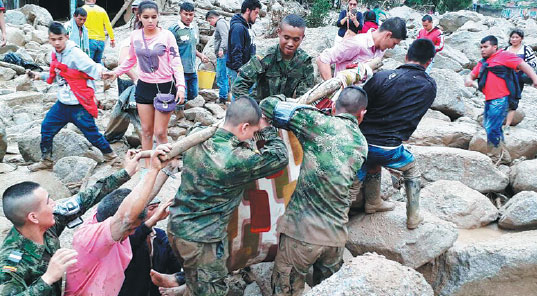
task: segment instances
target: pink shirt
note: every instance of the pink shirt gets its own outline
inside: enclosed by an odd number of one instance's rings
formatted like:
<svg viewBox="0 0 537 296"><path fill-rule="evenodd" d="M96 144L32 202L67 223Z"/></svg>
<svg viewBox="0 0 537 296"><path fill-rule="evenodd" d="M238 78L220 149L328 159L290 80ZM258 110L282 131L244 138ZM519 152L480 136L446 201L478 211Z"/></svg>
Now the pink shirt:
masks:
<svg viewBox="0 0 537 296"><path fill-rule="evenodd" d="M65 295L118 295L125 278L124 273L132 257L132 252L129 238L117 243L112 237L110 227L111 217L102 222L97 222L96 218L94 213L93 219L85 222L73 235L73 247L78 253L77 260L79 261L67 270L67 275L65 291Z"/></svg>
<svg viewBox="0 0 537 296"><path fill-rule="evenodd" d="M130 36L129 59L125 60L114 72L119 76L127 72L138 63L137 68L139 79L147 83L164 83L172 80L172 75L175 76L177 86L185 88L185 82L182 63L176 41L174 36L170 31L162 29L159 33L149 38L145 38L147 45L147 50L144 41L142 33L143 28L132 32Z"/></svg>
<svg viewBox="0 0 537 296"><path fill-rule="evenodd" d="M373 29L366 33L357 35L350 38L345 38L340 42L334 45L334 47L324 50L319 57L321 61L326 64L337 64L334 72L334 76L340 71L345 70L347 65L352 63L369 61L377 57L382 57L385 51L375 48L372 36Z"/></svg>

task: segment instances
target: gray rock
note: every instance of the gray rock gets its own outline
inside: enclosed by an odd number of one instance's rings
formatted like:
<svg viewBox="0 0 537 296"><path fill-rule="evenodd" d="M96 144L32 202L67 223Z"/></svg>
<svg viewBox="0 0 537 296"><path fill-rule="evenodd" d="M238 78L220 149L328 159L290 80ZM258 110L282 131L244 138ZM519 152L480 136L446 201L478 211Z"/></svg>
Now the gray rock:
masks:
<svg viewBox="0 0 537 296"><path fill-rule="evenodd" d="M440 111L453 119L463 116L467 113L467 107L464 101L472 96L472 94L464 85L464 79L459 75L453 71L450 70L433 68L431 72L431 77L435 79L437 86L437 95L431 107L432 109Z"/></svg>
<svg viewBox="0 0 537 296"><path fill-rule="evenodd" d="M2 162L4 157L7 152L7 136L6 132L5 127L1 120L0 121L0 162Z"/></svg>
<svg viewBox="0 0 537 296"><path fill-rule="evenodd" d="M203 125L207 126L211 125L217 121L213 118L211 112L206 109L202 107L194 107L192 108L184 111L185 118L190 121L199 122Z"/></svg>
<svg viewBox="0 0 537 296"><path fill-rule="evenodd" d="M7 10L5 13L5 19L6 23L14 25L24 25L27 23L27 19L25 15L21 12L17 10Z"/></svg>
<svg viewBox="0 0 537 296"><path fill-rule="evenodd" d="M488 30L488 26L484 25L482 22L468 21L457 30L464 30L472 32L479 32L483 31Z"/></svg>
<svg viewBox="0 0 537 296"><path fill-rule="evenodd" d="M48 33L45 31L43 31L35 30L31 32L31 41L37 42L37 43L41 45L47 43L48 41Z"/></svg>
<svg viewBox="0 0 537 296"><path fill-rule="evenodd" d="M0 237L2 240L2 242L11 229L13 225L8 219L3 216L3 210L2 212L2 216L0 216Z"/></svg>
<svg viewBox="0 0 537 296"><path fill-rule="evenodd" d="M446 115L439 111L431 109L428 109L422 120L428 119L432 119L441 120L447 122L451 122L451 119Z"/></svg>
<svg viewBox="0 0 537 296"><path fill-rule="evenodd" d="M5 189L15 184L26 181L30 181L35 182L39 184L49 192L50 196L53 200L70 197L71 193L59 179L55 175L48 171L29 172L27 168L23 166L18 166L16 170L2 174L0 178L0 196L3 195ZM3 211L0 211L0 215L3 215Z"/></svg>
<svg viewBox="0 0 537 296"><path fill-rule="evenodd" d="M21 75L15 79L16 87L16 91L37 91L37 90L33 85L32 80L26 75Z"/></svg>
<svg viewBox="0 0 537 296"><path fill-rule="evenodd" d="M218 3L218 4L224 11L229 12L235 12L240 11L242 2L239 0L219 0Z"/></svg>
<svg viewBox="0 0 537 296"><path fill-rule="evenodd" d="M67 129L63 129L54 137L53 144L52 160L55 161L67 156L84 156L92 159L98 162L103 162L103 156L100 150L94 147L81 135ZM40 143L41 137L39 130L35 129L21 136L17 139L19 151L26 162L38 162L41 158Z"/></svg>
<svg viewBox="0 0 537 296"><path fill-rule="evenodd" d="M18 75L22 75L26 73L26 69L20 66L5 62L0 61L0 66L6 68L14 69L17 74Z"/></svg>
<svg viewBox="0 0 537 296"><path fill-rule="evenodd" d="M512 160L522 157L529 158L534 158L537 153L537 132L519 127L511 127L509 134L504 135L505 141L505 145L510 154ZM487 138L484 130L480 128L480 131L473 136L469 146L469 150L478 151L486 154L487 148Z"/></svg>
<svg viewBox="0 0 537 296"><path fill-rule="evenodd" d="M43 104L43 93L38 92L19 91L5 95L0 96L0 102L4 102L8 107L12 107L24 105L37 104Z"/></svg>
<svg viewBox="0 0 537 296"><path fill-rule="evenodd" d="M203 97L207 102L212 101L217 101L219 97L218 90L208 89L200 89L199 91L199 95ZM214 51L213 49L213 53L214 55Z"/></svg>
<svg viewBox="0 0 537 296"><path fill-rule="evenodd" d="M537 230L517 233L504 234L493 239L466 244L457 243L444 254L436 259L434 263L428 264L418 270L424 275L435 291L435 295L446 296L473 296L534 295L537 288L537 247Z"/></svg>
<svg viewBox="0 0 537 296"><path fill-rule="evenodd" d="M17 46L24 46L25 42L25 36L23 31L17 28L9 26L7 26L6 38L7 38L8 43L10 43Z"/></svg>
<svg viewBox="0 0 537 296"><path fill-rule="evenodd" d="M427 212L423 210L421 212L425 219L423 223L416 229L412 230L408 230L406 226L406 208L405 203L396 202L396 208L392 211L368 215L362 214L351 217L348 226L349 237L346 246L353 256L361 255L370 252L375 252L411 268L416 268L432 260L444 252L451 247L457 238L458 234L454 224L441 220Z"/></svg>
<svg viewBox="0 0 537 296"><path fill-rule="evenodd" d="M33 121L31 117L28 113L15 113L13 116L13 120L16 125L20 125L28 123Z"/></svg>
<svg viewBox="0 0 537 296"><path fill-rule="evenodd" d="M263 295L260 288L259 287L255 282L253 282L250 284L245 288L243 296L263 296Z"/></svg>
<svg viewBox="0 0 537 296"><path fill-rule="evenodd" d="M53 20L53 19L51 15L48 10L44 8L37 5L32 4L28 4L24 6L19 10L26 16L26 17L30 23L31 23L35 26L40 25L47 27L48 27Z"/></svg>
<svg viewBox="0 0 537 296"><path fill-rule="evenodd" d="M516 193L524 191L537 191L537 158L532 160L523 161L510 168L511 172L510 176L511 184L514 192Z"/></svg>
<svg viewBox="0 0 537 296"><path fill-rule="evenodd" d="M203 107L205 103L205 99L201 96L198 96L192 100L186 102L185 106L185 110L187 110L196 107Z"/></svg>
<svg viewBox="0 0 537 296"><path fill-rule="evenodd" d="M269 295L272 293L271 282L271 278L274 266L274 262L264 262L256 264L250 266L251 273L255 276L256 285L261 293L261 295Z"/></svg>
<svg viewBox="0 0 537 296"><path fill-rule="evenodd" d="M207 109L218 119L224 118L225 114L225 110L219 105L215 103L208 103L203 106Z"/></svg>
<svg viewBox="0 0 537 296"><path fill-rule="evenodd" d="M56 175L64 184L75 183L81 183L82 181L90 176L97 163L95 160L84 157L74 156L69 156L60 159L54 164L53 171Z"/></svg>
<svg viewBox="0 0 537 296"><path fill-rule="evenodd" d="M498 223L499 227L506 229L524 230L537 228L537 193L532 191L522 191L511 198L500 210L500 218Z"/></svg>
<svg viewBox="0 0 537 296"><path fill-rule="evenodd" d="M458 72L465 68L469 68L471 65L470 60L460 51L447 45L445 45L443 50L435 56L434 64L433 68L438 68L452 70Z"/></svg>
<svg viewBox="0 0 537 296"><path fill-rule="evenodd" d="M495 192L500 192L504 190L509 183L509 178L495 167L489 157L481 153L473 151L469 151L455 148L441 147L412 146L410 150L415 156L422 175L422 179L426 182L432 182L440 180L450 180L459 181L469 187L482 193Z"/></svg>
<svg viewBox="0 0 537 296"><path fill-rule="evenodd" d="M388 260L383 256L375 254L368 254L354 258L349 262L345 262L340 270L332 276L310 290L303 296L331 296L335 295L356 296L370 295L381 296L402 296L406 295L421 296L430 296L434 295L431 287L419 273L394 261Z"/></svg>
<svg viewBox="0 0 537 296"><path fill-rule="evenodd" d="M13 70L9 68L0 67L0 81L7 81L13 79L16 75L16 71Z"/></svg>
<svg viewBox="0 0 537 296"><path fill-rule="evenodd" d="M0 174L3 174L11 172L17 169L17 167L18 166L9 164L5 163L1 163L0 161Z"/></svg>
<svg viewBox="0 0 537 296"><path fill-rule="evenodd" d="M465 123L461 122L447 122L436 119L426 118L421 120L417 128L409 140L408 143L424 146L442 146L465 149L468 149L470 141L480 127L476 124Z"/></svg>
<svg viewBox="0 0 537 296"><path fill-rule="evenodd" d="M483 17L483 16L474 12L466 11L460 10L462 11L450 12L446 13L440 18L439 23L443 27L444 32L449 33L457 31L461 27L467 22L470 21L479 22Z"/></svg>
<svg viewBox="0 0 537 296"><path fill-rule="evenodd" d="M441 180L430 184L421 190L421 207L441 219L455 224L459 228L469 229L482 227L496 220L498 216L498 210L490 201L486 196L470 188L458 181Z"/></svg>

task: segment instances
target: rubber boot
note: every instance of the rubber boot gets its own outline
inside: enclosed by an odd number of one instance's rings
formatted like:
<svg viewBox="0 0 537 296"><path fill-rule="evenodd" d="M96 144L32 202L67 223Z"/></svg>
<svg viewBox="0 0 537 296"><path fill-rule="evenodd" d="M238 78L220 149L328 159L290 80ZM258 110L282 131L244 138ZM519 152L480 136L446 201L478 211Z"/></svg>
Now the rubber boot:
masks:
<svg viewBox="0 0 537 296"><path fill-rule="evenodd" d="M406 207L407 211L407 229L413 229L417 228L419 224L423 221L423 216L422 218L420 214L419 197L421 188L420 185L420 181L419 177L417 178L405 178L405 186L407 201Z"/></svg>
<svg viewBox="0 0 537 296"><path fill-rule="evenodd" d="M43 158L42 160L29 166L28 165L28 170L32 172L35 172L41 170L52 169L53 167L53 163L51 159L49 158Z"/></svg>
<svg viewBox="0 0 537 296"><path fill-rule="evenodd" d="M381 186L381 172L373 174L367 174L364 183L365 210L365 213L370 214L377 212L391 211L395 208L395 204L393 202L385 201L381 198L380 194Z"/></svg>

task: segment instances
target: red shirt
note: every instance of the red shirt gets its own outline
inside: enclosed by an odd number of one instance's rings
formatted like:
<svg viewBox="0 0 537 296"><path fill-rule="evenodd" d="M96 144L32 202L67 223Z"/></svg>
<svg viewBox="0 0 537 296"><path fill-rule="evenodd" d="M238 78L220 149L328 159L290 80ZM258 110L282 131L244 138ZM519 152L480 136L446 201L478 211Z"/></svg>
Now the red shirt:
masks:
<svg viewBox="0 0 537 296"><path fill-rule="evenodd" d="M504 80L500 78L493 73L489 71L488 73L487 80L483 89L483 92L487 101L496 99L504 97L509 95L510 93ZM498 66L505 66L512 69L517 69L518 65L523 61L521 58L514 54L503 50L499 50L492 55L486 60L489 67ZM482 64L481 60L473 69L471 73L477 78Z"/></svg>
<svg viewBox="0 0 537 296"><path fill-rule="evenodd" d="M429 32L428 33L425 29L421 29L419 32L417 39L428 39L432 41L435 46L436 52L438 52L442 50L444 46L444 37L442 31L436 27L435 27Z"/></svg>
<svg viewBox="0 0 537 296"><path fill-rule="evenodd" d="M367 33L371 28L376 29L378 29L379 25L374 22L370 21L366 21L363 26L360 32L361 33Z"/></svg>

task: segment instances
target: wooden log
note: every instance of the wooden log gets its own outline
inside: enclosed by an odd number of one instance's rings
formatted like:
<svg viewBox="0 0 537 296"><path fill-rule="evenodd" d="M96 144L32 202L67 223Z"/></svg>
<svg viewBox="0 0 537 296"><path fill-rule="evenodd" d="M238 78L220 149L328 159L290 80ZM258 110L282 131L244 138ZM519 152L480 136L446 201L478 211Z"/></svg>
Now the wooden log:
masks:
<svg viewBox="0 0 537 296"><path fill-rule="evenodd" d="M304 95L296 100L288 98L287 100L305 104L311 104L334 93L343 87L360 82L368 73L372 73L370 66L365 64L359 64L357 68L347 70L339 72L336 77L321 83ZM207 140L214 135L218 127L223 122L220 122L212 126L191 134L172 145L171 151L167 153L165 158L161 159L164 161L176 157L190 148ZM149 157L152 151L144 151L141 157Z"/></svg>
<svg viewBox="0 0 537 296"><path fill-rule="evenodd" d="M131 4L134 0L125 0L124 4L120 9L113 19L111 23L112 28L115 24L123 14L125 11Z"/></svg>

